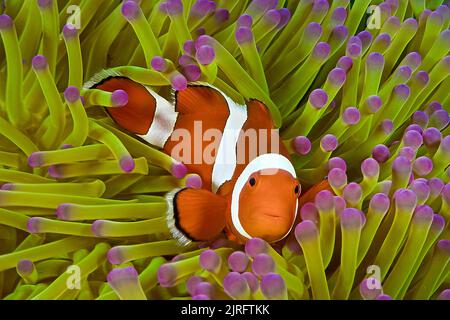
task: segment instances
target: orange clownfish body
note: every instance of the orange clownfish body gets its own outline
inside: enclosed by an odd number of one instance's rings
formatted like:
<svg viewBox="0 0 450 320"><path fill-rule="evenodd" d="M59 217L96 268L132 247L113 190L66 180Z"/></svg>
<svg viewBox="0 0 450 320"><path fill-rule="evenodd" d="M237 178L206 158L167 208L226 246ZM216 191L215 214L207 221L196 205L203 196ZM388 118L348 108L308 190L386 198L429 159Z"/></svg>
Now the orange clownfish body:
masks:
<svg viewBox="0 0 450 320"><path fill-rule="evenodd" d="M301 188L287 151L274 127L270 112L264 104L256 100L252 100L243 105L237 104L218 89L206 84L190 84L187 89L174 92L174 102L169 102L146 86L116 74L107 75L89 83L88 87L107 91L124 90L128 95L128 102L124 107L108 108L108 112L118 125L164 151L175 159L184 163L190 172L198 174L202 180L202 189L187 188L174 190L166 196L169 208L167 218L168 224L174 237L184 244L194 241L210 241L216 239L224 230L230 238L241 243L252 237L262 238L271 243L281 240L290 232L296 219Z"/></svg>

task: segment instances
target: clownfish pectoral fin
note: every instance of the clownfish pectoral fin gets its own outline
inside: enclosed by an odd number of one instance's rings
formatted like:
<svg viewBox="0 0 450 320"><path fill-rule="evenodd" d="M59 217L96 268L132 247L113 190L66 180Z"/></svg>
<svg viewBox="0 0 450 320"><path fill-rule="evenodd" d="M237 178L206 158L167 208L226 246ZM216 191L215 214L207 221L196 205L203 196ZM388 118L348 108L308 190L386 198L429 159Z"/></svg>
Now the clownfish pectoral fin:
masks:
<svg viewBox="0 0 450 320"><path fill-rule="evenodd" d="M168 206L167 217L168 226L172 234L180 243L185 245L193 241L210 241L214 240L218 237L225 227L225 215L227 208L227 202L225 198L203 189L196 189L186 188L184 189L177 189L168 194L166 198Z"/></svg>
<svg viewBox="0 0 450 320"><path fill-rule="evenodd" d="M184 90L174 92L176 111L183 115L198 115L201 117L214 117L226 119L229 115L229 110L228 103L232 102L227 100L226 96L219 91L212 87L207 85L196 84L194 85L190 85Z"/></svg>
<svg viewBox="0 0 450 320"><path fill-rule="evenodd" d="M107 112L116 123L122 128L130 132L139 136L151 144L156 146L162 148L173 131L177 118L174 105L154 92L150 88L119 74L106 70L93 77L85 86L86 89L97 89L110 92L121 90L125 91L128 97L128 101L124 106L106 108Z"/></svg>
<svg viewBox="0 0 450 320"><path fill-rule="evenodd" d="M299 202L299 208L305 204L309 202L314 202L315 200L316 195L320 192L324 190L327 190L333 192L333 191L327 180L323 180L312 187L304 194L300 197Z"/></svg>

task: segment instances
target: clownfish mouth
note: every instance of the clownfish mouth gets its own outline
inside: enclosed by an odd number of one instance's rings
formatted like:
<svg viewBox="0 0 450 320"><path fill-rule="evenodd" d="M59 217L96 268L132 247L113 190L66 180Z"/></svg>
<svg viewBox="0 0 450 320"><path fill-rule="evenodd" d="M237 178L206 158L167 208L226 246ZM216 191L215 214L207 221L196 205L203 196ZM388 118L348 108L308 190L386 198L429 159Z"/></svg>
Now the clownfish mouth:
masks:
<svg viewBox="0 0 450 320"><path fill-rule="evenodd" d="M280 219L283 218L281 215L272 213L264 213L264 216L268 216L267 217Z"/></svg>

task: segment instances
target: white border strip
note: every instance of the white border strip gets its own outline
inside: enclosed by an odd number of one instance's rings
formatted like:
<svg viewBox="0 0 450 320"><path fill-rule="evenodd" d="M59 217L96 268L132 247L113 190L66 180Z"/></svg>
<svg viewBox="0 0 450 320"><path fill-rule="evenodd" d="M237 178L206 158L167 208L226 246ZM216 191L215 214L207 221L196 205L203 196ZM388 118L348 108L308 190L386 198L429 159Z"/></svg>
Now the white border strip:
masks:
<svg viewBox="0 0 450 320"><path fill-rule="evenodd" d="M168 101L160 96L155 92L146 86L146 88L151 95L156 99L156 106L155 113L153 118L152 123L146 135L141 135L139 136L149 143L153 145L158 147L163 148L167 141L170 137L175 127L178 116L178 112L175 112L175 106Z"/></svg>
<svg viewBox="0 0 450 320"><path fill-rule="evenodd" d="M227 102L229 109L229 114L218 149L212 173L212 191L215 192L227 181L231 180L234 174L237 164L237 152L236 148L241 131L243 126L247 120L248 116L246 106L239 105L234 102L228 97L221 92Z"/></svg>
<svg viewBox="0 0 450 320"><path fill-rule="evenodd" d="M271 154L264 154L259 156L250 162L238 178L232 193L231 208L231 212L232 222L237 231L244 237L248 239L253 238L245 230L242 225L239 218L239 200L240 194L246 183L253 173L259 171L266 169L278 169L286 171L292 175L296 180L296 172L291 162L285 157L279 154L269 153ZM292 225L293 225L297 214L298 206L298 199L297 201L295 215ZM286 235L291 231L289 230Z"/></svg>

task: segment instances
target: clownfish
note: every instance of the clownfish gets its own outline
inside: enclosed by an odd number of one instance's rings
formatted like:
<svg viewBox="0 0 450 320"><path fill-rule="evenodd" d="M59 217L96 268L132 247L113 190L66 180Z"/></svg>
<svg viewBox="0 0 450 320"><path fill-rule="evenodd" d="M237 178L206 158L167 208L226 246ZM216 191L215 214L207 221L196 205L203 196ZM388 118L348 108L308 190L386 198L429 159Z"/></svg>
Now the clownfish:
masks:
<svg viewBox="0 0 450 320"><path fill-rule="evenodd" d="M85 87L107 91L124 90L128 95L128 102L124 107L106 108L108 114L120 127L146 141L186 165L190 173L198 174L202 180L201 189L187 188L177 189L165 195L168 203L167 222L173 237L184 245L197 241L206 242L214 240L225 232L229 239L241 243L251 238L257 237L272 243L282 240L289 234L296 220L301 192L301 187L289 154L275 128L269 109L260 101L254 99L242 104L236 103L219 89L211 85L203 83L191 83L185 90L173 91L172 97L173 101L168 101L147 86L116 73L103 72L92 79ZM206 132L220 132L216 139L204 137ZM181 131L190 134L188 141L180 142ZM212 159L204 160L204 154L209 154ZM197 159L197 161L186 161L185 159ZM180 150L181 142L186 146ZM202 131L198 134L200 123ZM258 133L252 135L247 132Z"/></svg>

